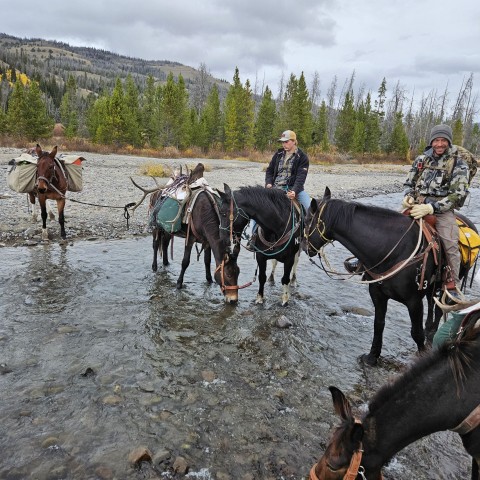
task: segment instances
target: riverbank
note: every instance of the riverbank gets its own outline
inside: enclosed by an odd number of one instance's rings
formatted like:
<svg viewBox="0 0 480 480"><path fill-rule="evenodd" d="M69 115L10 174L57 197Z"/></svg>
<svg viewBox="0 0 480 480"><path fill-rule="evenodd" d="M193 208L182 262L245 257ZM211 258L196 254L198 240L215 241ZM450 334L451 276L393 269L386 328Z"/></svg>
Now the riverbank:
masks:
<svg viewBox="0 0 480 480"><path fill-rule="evenodd" d="M126 204L138 201L143 193L131 183L130 177L143 186L149 188L154 186L153 180L141 174L144 166L158 163L171 169L177 166L193 166L201 161L206 167L205 177L211 186L222 190L225 182L233 189L246 185L263 185L266 165L261 163L233 160L196 159L159 159L134 156L94 154L83 152L58 152L63 153L75 153L85 158L83 174L84 187L81 192L68 192L68 202L65 210L67 241L74 241L78 239L119 239L148 234L147 202L143 203L128 220L128 230L126 215L123 208ZM316 198L322 196L327 185L335 197L351 200L362 197L400 191L409 166L373 164L346 164L342 165L311 165L305 186L308 193ZM7 187L6 180L8 162L22 153L22 149L4 148L0 150L0 242L0 246L15 246L36 244L41 241L41 220L32 222L27 195L14 192ZM50 239L56 241L60 239L58 222L48 221Z"/></svg>

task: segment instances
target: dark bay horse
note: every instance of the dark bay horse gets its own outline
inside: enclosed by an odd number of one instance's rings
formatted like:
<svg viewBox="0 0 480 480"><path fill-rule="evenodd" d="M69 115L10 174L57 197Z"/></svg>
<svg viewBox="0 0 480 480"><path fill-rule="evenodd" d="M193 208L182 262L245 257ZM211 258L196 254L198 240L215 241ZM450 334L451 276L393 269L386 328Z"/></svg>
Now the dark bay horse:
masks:
<svg viewBox="0 0 480 480"><path fill-rule="evenodd" d="M204 262L207 283L212 283L211 264L212 252L214 257L216 266L214 274L215 281L219 284L226 302L231 304L238 303L238 278L240 270L237 264L237 254L231 252L229 239L220 235L220 218L217 202L213 195L205 189L197 194L193 194L186 206L189 213L188 223L182 223L181 230L174 233L168 233L159 225L152 223L153 245L154 255L152 268L155 272L158 267L157 262L158 252L161 251L164 266L168 265L168 248L173 236L186 239L180 274L176 283L178 289L182 289L185 273L190 263L191 254L194 244L200 243L204 251ZM162 190L158 189L151 196L150 206L154 206L161 198ZM153 192L138 185L131 181L146 194Z"/></svg>
<svg viewBox="0 0 480 480"><path fill-rule="evenodd" d="M68 186L68 182L64 168L59 161L55 159L57 152L57 147L56 145L50 153L43 151L38 143L35 150L38 157L37 164L36 180L34 190L28 194L34 209L34 218L35 216L35 200L37 197L41 208L42 228L42 238L48 241L48 233L46 225L47 216L47 199L52 200L56 200L58 212L58 219L60 226L62 239L66 239L64 211L66 200L65 196Z"/></svg>
<svg viewBox="0 0 480 480"><path fill-rule="evenodd" d="M241 235L249 220L253 218L257 223L259 227L255 245L255 251L258 268L259 288L256 303L262 304L264 300L264 287L267 278L266 271L268 260L276 260L284 264L284 272L282 278L282 305L286 305L290 297L290 276L299 252L299 244L303 229L301 207L296 207L283 190L275 189L268 189L258 186L243 187L233 192L225 183L224 188L225 192L220 194L222 199L221 212L221 225L223 234L227 236L231 231L236 243L236 252L240 247L240 241Z"/></svg>
<svg viewBox="0 0 480 480"><path fill-rule="evenodd" d="M354 418L349 401L337 387L330 387L335 410L343 421L332 436L322 457L311 469L310 480L324 480L359 479L378 480L382 478L381 469L396 453L417 440L438 431L452 430L460 434L465 449L472 457L472 480L479 480L480 447L480 332L478 325L460 338L446 344L417 361L407 372L401 375L391 384L381 388L369 403L368 410L361 418ZM480 311L472 313L474 322L480 318ZM439 478L434 472L430 472L429 478Z"/></svg>
<svg viewBox="0 0 480 480"><path fill-rule="evenodd" d="M311 258L318 253L323 246L330 242L338 241L362 262L365 267L364 279L368 282L370 296L375 308L373 341L369 353L362 356L362 361L369 365L375 365L381 353L388 300L392 299L406 306L411 320L411 335L420 352L425 349L425 332L428 340L432 340L442 314L441 310L434 306L433 298L436 290L440 288L442 283L434 257L433 250L429 250L429 243L421 236L418 224L410 217L391 210L332 198L328 186L321 201L313 200L305 221L305 235L301 245ZM428 313L424 332L423 323L423 299L426 295L428 304ZM467 272L463 267L460 273L461 279ZM462 217L475 230L475 226L468 220Z"/></svg>

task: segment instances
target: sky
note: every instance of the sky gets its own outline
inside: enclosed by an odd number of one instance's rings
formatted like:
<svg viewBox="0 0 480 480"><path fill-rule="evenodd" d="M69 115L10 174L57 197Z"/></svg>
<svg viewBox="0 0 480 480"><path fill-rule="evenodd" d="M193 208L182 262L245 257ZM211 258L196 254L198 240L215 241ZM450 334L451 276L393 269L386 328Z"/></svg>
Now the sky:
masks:
<svg viewBox="0 0 480 480"><path fill-rule="evenodd" d="M355 72L354 91L371 91L374 98L384 77L387 82L387 97L397 84L418 102L422 96L436 90L442 94L447 90L449 105L453 105L464 81L474 73L474 96L480 93L480 1L474 0L278 0L86 0L72 2L67 0L20 0L1 3L0 32L23 38L40 38L65 42L73 46L85 46L104 49L118 54L150 60L169 60L197 68L203 63L213 76L230 81L237 66L242 84L248 78L252 86L267 85L277 95L282 74L287 80L292 72L298 78L303 71L309 88L316 73L320 81L320 97L325 97L334 77L338 79L339 90Z"/></svg>

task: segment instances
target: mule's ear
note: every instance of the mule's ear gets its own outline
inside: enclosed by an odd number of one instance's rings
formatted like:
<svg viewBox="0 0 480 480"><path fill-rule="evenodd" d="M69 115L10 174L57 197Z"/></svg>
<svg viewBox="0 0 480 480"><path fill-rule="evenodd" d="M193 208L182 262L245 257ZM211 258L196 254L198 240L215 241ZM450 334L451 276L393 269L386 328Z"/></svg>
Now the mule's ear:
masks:
<svg viewBox="0 0 480 480"><path fill-rule="evenodd" d="M227 195L231 196L231 192L232 193L230 188L225 182L224 184L224 191Z"/></svg>
<svg viewBox="0 0 480 480"><path fill-rule="evenodd" d="M38 157L40 157L42 153L42 151L41 147L37 142L35 151Z"/></svg>
<svg viewBox="0 0 480 480"><path fill-rule="evenodd" d="M330 386L329 389L331 393L334 407L336 413L344 420L349 420L353 418L352 412L350 404L348 400L342 392L337 388L333 386Z"/></svg>
<svg viewBox="0 0 480 480"><path fill-rule="evenodd" d="M55 158L57 154L58 149L57 146L55 146L50 153L50 157L53 158Z"/></svg>
<svg viewBox="0 0 480 480"><path fill-rule="evenodd" d="M326 201L326 200L330 200L331 196L331 192L328 186L325 189L323 200Z"/></svg>
<svg viewBox="0 0 480 480"><path fill-rule="evenodd" d="M318 203L316 199L314 198L312 198L310 206L310 210L311 210L314 215L318 209Z"/></svg>

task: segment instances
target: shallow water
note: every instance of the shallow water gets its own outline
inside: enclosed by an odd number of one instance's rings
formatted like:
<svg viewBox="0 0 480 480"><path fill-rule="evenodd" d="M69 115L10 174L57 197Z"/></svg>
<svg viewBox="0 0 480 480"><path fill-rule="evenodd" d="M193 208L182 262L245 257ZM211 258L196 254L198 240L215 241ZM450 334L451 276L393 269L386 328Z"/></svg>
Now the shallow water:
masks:
<svg viewBox="0 0 480 480"><path fill-rule="evenodd" d="M390 302L380 366L372 369L359 366L356 357L369 351L373 328L373 309L366 286L331 280L302 255L299 267L299 284L287 309L280 306L280 264L276 284L266 286L266 304L255 306L257 283L241 291L238 306L227 306L217 285L206 285L202 259L192 258L181 292L175 289L182 253L182 240L176 238L172 265L151 273L151 239L80 242L63 246L56 244L1 249L0 364L0 479L182 478L171 468L176 457L184 457L189 466L188 478L217 479L303 479L322 451L333 427L339 423L333 412L328 385L338 386L361 407L376 389L415 359L415 345L409 334L410 323L404 306ZM457 435L443 431L404 449L385 469L385 478L467 478L470 462ZM239 261L241 285L253 279L255 268L252 254L242 250ZM127 455L138 446L149 447L155 461L130 468ZM397 209L401 194L372 197L361 201ZM331 262L342 272L342 262L349 254L338 244L327 251ZM480 226L479 212L472 207L480 201L480 193L475 189L469 207L461 210ZM294 326L280 330L275 322L284 314ZM478 285L467 293L479 295Z"/></svg>

